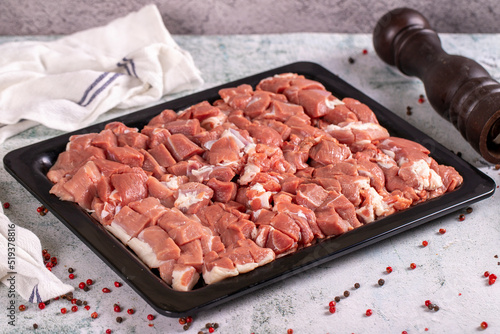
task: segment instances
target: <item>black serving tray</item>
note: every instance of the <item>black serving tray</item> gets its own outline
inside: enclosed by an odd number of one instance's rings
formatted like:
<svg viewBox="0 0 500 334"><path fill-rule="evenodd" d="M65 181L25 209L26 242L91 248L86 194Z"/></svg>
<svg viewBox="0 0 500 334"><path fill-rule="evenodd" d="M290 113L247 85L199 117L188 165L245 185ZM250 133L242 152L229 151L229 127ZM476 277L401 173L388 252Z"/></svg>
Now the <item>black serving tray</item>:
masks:
<svg viewBox="0 0 500 334"><path fill-rule="evenodd" d="M493 195L495 187L493 180L399 117L318 64L307 62L298 62L261 73L120 117L9 152L4 159L5 169L26 188L77 236L120 276L159 313L172 318L194 313L223 303L324 263L462 208ZM188 292L174 291L160 279L158 273L144 265L133 252L107 231L75 203L65 202L48 193L53 184L46 178L46 173L66 146L71 135L102 131L107 122L120 121L131 127L142 128L151 118L167 108L179 111L204 100L212 102L218 98L218 91L222 88L246 84L254 86L263 78L286 72L299 73L310 79L319 81L338 98L352 97L368 105L375 113L381 125L388 129L391 135L406 138L422 144L431 151L431 155L438 163L452 166L464 177L464 183L460 188L439 198L428 201L356 229L337 237L324 240L314 245L283 257L253 271L206 286L200 284Z"/></svg>

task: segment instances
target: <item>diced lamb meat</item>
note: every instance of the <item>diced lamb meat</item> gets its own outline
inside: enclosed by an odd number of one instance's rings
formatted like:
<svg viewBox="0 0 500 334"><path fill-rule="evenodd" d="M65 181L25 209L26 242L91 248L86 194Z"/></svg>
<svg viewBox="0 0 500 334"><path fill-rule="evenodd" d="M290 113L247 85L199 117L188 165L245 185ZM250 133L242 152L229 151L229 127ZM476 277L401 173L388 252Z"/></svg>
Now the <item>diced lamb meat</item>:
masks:
<svg viewBox="0 0 500 334"><path fill-rule="evenodd" d="M181 161L186 159L194 155L199 154L197 155L204 153L204 150L188 139L185 135L181 134L174 134L167 138L166 146L173 156L177 161Z"/></svg>
<svg viewBox="0 0 500 334"><path fill-rule="evenodd" d="M403 138L391 137L367 105L349 97L339 100L319 82L294 73L284 73L260 80L254 91L248 84L221 89L219 100L201 102L176 112L168 109L155 116L139 131L120 122L110 122L101 132L70 136L65 152L61 153L46 176L54 183L50 191L62 200L75 202L91 212L91 216L130 248L149 267L158 269L160 278L177 291L188 291L196 287L201 273L205 284L213 284L227 278L246 273L275 259L309 246L322 239L337 236L451 191L462 185L463 179L453 167L439 165L424 146Z"/></svg>
<svg viewBox="0 0 500 334"><path fill-rule="evenodd" d="M214 193L214 191L209 187L205 185L195 182L189 182L179 186L175 201L174 206L179 209L183 212L191 214L195 213L202 207L208 205L208 204Z"/></svg>
<svg viewBox="0 0 500 334"><path fill-rule="evenodd" d="M161 126L168 123L176 120L177 118L177 112L176 114L174 110L167 109L163 111L158 115L154 117L149 121L148 126L160 127Z"/></svg>
<svg viewBox="0 0 500 334"><path fill-rule="evenodd" d="M173 268L172 275L172 289L179 291L191 291L198 281L200 276L196 269L192 266L176 263Z"/></svg>

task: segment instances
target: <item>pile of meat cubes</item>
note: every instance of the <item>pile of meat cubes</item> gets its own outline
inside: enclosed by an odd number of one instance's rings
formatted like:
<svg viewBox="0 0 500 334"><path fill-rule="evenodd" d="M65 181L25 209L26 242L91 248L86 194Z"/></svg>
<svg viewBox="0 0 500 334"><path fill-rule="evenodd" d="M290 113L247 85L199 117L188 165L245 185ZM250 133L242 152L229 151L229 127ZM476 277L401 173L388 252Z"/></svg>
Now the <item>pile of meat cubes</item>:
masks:
<svg viewBox="0 0 500 334"><path fill-rule="evenodd" d="M175 290L190 291L202 276L205 284L211 284L226 278L248 272L273 260L326 238L337 236L391 214L455 189L464 181L453 167L439 165L420 144L401 138L391 137L367 106L351 98L337 99L322 84L296 74L286 73L264 79L254 89L247 84L219 91L220 99L211 104L205 101L178 112L165 110L151 120L143 129L131 128L120 122L109 123L101 132L73 136L46 176L55 184L50 191L62 200L76 202L135 253L149 268L158 268L161 278Z"/></svg>

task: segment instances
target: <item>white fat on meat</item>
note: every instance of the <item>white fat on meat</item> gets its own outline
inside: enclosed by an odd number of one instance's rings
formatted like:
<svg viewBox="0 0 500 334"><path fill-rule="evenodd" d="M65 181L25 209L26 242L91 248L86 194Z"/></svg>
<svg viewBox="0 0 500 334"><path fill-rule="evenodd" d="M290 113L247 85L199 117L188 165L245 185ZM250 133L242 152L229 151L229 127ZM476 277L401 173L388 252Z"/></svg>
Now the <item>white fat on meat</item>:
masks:
<svg viewBox="0 0 500 334"><path fill-rule="evenodd" d="M109 231L116 237L125 245L130 241L132 237L119 225L114 221L112 221L110 225L106 225L105 228Z"/></svg>
<svg viewBox="0 0 500 334"><path fill-rule="evenodd" d="M426 161L422 159L415 161L411 164L410 169L413 173L418 183L417 190L426 190L430 191L435 190L443 186L443 183L441 177L434 170L430 168Z"/></svg>
<svg viewBox="0 0 500 334"><path fill-rule="evenodd" d="M245 185L251 182L255 177L261 170L259 166L252 164L246 164L244 168L243 174L240 177L238 181L240 185Z"/></svg>
<svg viewBox="0 0 500 334"><path fill-rule="evenodd" d="M207 166L203 166L197 169L191 170L190 174L194 176L195 177L197 182L202 182L208 180L208 176L212 173L214 166L210 165L205 165Z"/></svg>
<svg viewBox="0 0 500 334"><path fill-rule="evenodd" d="M237 270L239 274L241 274L249 272L253 270L259 266L259 264L254 262L250 262L250 263L241 264L237 264L235 263L236 270Z"/></svg>
<svg viewBox="0 0 500 334"><path fill-rule="evenodd" d="M233 277L239 275L239 271L235 268L231 269L215 266L214 266L211 271L203 271L203 278L206 284L212 284L220 281L224 279L229 277Z"/></svg>
<svg viewBox="0 0 500 334"><path fill-rule="evenodd" d="M258 195L258 196L250 198L248 199L251 200L259 199L261 203L261 208L267 209L271 209L270 198L277 192L266 191L262 184L258 183L257 183L247 189L257 191Z"/></svg>
<svg viewBox="0 0 500 334"><path fill-rule="evenodd" d="M190 291L198 281L200 276L193 267L189 266L183 266L177 267L176 264L172 273L172 288L177 291ZM185 275L191 278L186 286L182 283L185 281Z"/></svg>
<svg viewBox="0 0 500 334"><path fill-rule="evenodd" d="M193 205L204 200L204 199L208 199L210 198L208 193L202 192L194 192L190 191L192 192L185 192L187 193L180 192L177 199L174 203L174 206L179 209L183 210L184 209L186 210Z"/></svg>
<svg viewBox="0 0 500 334"><path fill-rule="evenodd" d="M158 268L162 262L157 259L157 257L152 248L149 244L137 238L132 238L127 244L147 266L151 268Z"/></svg>
<svg viewBox="0 0 500 334"><path fill-rule="evenodd" d="M385 151L382 153L377 153L375 157L377 163L381 168L388 169L398 166L394 159L395 154L391 151L387 151L392 155L387 154Z"/></svg>
<svg viewBox="0 0 500 334"><path fill-rule="evenodd" d="M337 98L333 99L333 100L326 98L325 100L325 104L329 109L333 109L338 105L345 105L345 103Z"/></svg>
<svg viewBox="0 0 500 334"><path fill-rule="evenodd" d="M221 125L226 121L227 117L225 114L222 113L216 116L209 117L205 119L201 122L201 126L205 128L209 125L209 128L213 129L214 128Z"/></svg>
<svg viewBox="0 0 500 334"><path fill-rule="evenodd" d="M248 145L253 144L255 144L254 140L252 137L248 138L246 138L239 133L236 129L228 128L230 129L226 129L221 135L221 138L228 137L233 139L240 150L245 149Z"/></svg>
<svg viewBox="0 0 500 334"><path fill-rule="evenodd" d="M373 222L377 217L384 215L388 212L392 211L392 205L387 204L384 199L374 188L371 187L366 190L365 196L369 197L369 204L365 205L362 207L356 210L357 215L363 218L364 222L367 223ZM368 211L368 215L366 212L364 211Z"/></svg>
<svg viewBox="0 0 500 334"><path fill-rule="evenodd" d="M167 178L169 179L161 182L161 183L171 190L177 190L181 184L181 177L173 175L171 175Z"/></svg>

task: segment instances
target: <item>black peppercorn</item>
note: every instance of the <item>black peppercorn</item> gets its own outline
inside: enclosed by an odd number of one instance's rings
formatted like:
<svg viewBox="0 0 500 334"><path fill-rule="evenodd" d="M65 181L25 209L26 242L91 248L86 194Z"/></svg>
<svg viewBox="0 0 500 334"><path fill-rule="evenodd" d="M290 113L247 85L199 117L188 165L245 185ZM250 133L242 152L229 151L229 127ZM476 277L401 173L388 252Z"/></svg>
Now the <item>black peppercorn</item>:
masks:
<svg viewBox="0 0 500 334"><path fill-rule="evenodd" d="M383 286L385 284L385 280L383 279L379 279L378 281L378 285L381 286Z"/></svg>
<svg viewBox="0 0 500 334"><path fill-rule="evenodd" d="M344 291L344 295L345 297L349 297L350 294L349 291L345 290L347 291Z"/></svg>
<svg viewBox="0 0 500 334"><path fill-rule="evenodd" d="M354 286L356 289L360 288L360 284L359 283L355 283Z"/></svg>

